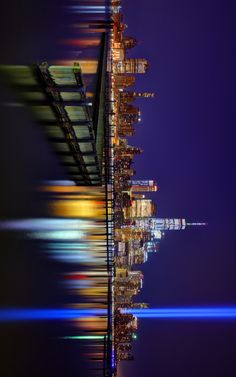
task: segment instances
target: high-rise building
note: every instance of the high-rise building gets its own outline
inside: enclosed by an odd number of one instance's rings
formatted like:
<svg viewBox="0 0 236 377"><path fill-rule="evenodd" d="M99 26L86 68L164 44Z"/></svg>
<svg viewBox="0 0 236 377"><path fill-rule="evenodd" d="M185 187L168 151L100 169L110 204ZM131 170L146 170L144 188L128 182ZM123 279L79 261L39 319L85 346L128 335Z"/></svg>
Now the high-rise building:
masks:
<svg viewBox="0 0 236 377"><path fill-rule="evenodd" d="M141 199L133 200L132 203L131 207L127 208L125 214L126 218L146 218L148 219L156 213L156 206L152 200L150 199L148 199L144 198L146 199ZM141 225L140 228L142 228Z"/></svg>
<svg viewBox="0 0 236 377"><path fill-rule="evenodd" d="M114 73L134 73L132 74L141 73L145 73L147 70L149 65L147 60L143 58L127 58L127 59L114 62Z"/></svg>
<svg viewBox="0 0 236 377"><path fill-rule="evenodd" d="M160 218L148 217L150 218L140 219L136 219L135 222L135 226L151 230L152 232L156 231L177 230L184 230L186 227L186 221L185 219L173 218Z"/></svg>
<svg viewBox="0 0 236 377"><path fill-rule="evenodd" d="M158 190L158 187L156 181L152 180L130 180L129 183L133 192L154 192Z"/></svg>
<svg viewBox="0 0 236 377"><path fill-rule="evenodd" d="M121 75L116 75L114 79L115 86L119 88L123 88L127 87L132 86L135 84L135 76L131 76L125 75L119 74Z"/></svg>
<svg viewBox="0 0 236 377"><path fill-rule="evenodd" d="M125 103L121 103L120 108L119 110L121 114L123 113L134 114L138 114L140 111L138 107Z"/></svg>
<svg viewBox="0 0 236 377"><path fill-rule="evenodd" d="M153 98L155 95L155 93L151 92L133 92L133 97L138 98Z"/></svg>
<svg viewBox="0 0 236 377"><path fill-rule="evenodd" d="M115 154L118 158L118 156L134 158L132 157L137 154L141 154L143 151L142 149L138 147L131 146L127 145L129 146L122 146L116 149L116 154Z"/></svg>
<svg viewBox="0 0 236 377"><path fill-rule="evenodd" d="M132 199L144 199L145 198L145 194L133 193L132 192L132 197L131 195Z"/></svg>
<svg viewBox="0 0 236 377"><path fill-rule="evenodd" d="M135 219L134 222L135 226L139 228L139 227L150 230L152 233L170 230L183 230L188 226L204 226L208 224L204 223L187 223L185 219L177 218L160 218L148 217L150 218L139 219Z"/></svg>
<svg viewBox="0 0 236 377"><path fill-rule="evenodd" d="M124 112L120 114L119 119L122 124L122 125L126 126L127 125L132 125L141 121L140 113L128 113Z"/></svg>
<svg viewBox="0 0 236 377"><path fill-rule="evenodd" d="M112 50L112 55L113 61L117 61L124 60L125 58L125 53L124 49L122 45L122 43L114 43L113 52Z"/></svg>
<svg viewBox="0 0 236 377"><path fill-rule="evenodd" d="M137 98L153 98L155 94L150 92L143 92L127 91L123 91L121 92L120 93L120 97L122 101L127 102L131 102L135 100Z"/></svg>
<svg viewBox="0 0 236 377"><path fill-rule="evenodd" d="M133 136L135 133L135 129L132 124L128 123L123 123L119 126L118 131L118 135L122 137Z"/></svg>
<svg viewBox="0 0 236 377"><path fill-rule="evenodd" d="M159 240L160 239L156 238L155 239L146 243L145 243L144 247L147 252L150 253L154 253L159 251L160 245Z"/></svg>
<svg viewBox="0 0 236 377"><path fill-rule="evenodd" d="M133 38L134 37L125 36L123 39L124 48L126 49L130 49L136 46L137 44L137 39Z"/></svg>

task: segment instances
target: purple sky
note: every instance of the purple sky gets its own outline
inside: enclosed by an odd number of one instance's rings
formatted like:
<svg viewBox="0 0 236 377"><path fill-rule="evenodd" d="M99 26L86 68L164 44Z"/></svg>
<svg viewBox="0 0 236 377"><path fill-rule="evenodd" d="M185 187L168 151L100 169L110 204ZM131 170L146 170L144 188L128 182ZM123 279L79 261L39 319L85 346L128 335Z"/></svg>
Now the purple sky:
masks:
<svg viewBox="0 0 236 377"><path fill-rule="evenodd" d="M162 242L159 255L151 255L149 261L143 268L145 276L144 287L140 299L155 307L234 305L236 301L235 254L236 235L235 196L236 188L235 159L236 155L235 142L235 111L236 57L235 40L236 34L234 1L192 1L137 0L133 2L126 0L124 4L125 20L129 27L127 33L136 37L141 42L131 54L136 56L149 58L151 70L137 80L137 89L157 92L156 99L140 102L143 119L132 142L144 148L144 154L136 159L135 166L138 178L155 178L160 186L160 190L155 196L160 217L185 217L191 221L205 221L209 223L207 229L190 229L183 232L168 234ZM139 338L136 344L136 358L134 362L126 363L121 368L125 376L192 377L233 377L236 373L233 351L236 331L236 325L232 323L217 322L166 321L140 320Z"/></svg>

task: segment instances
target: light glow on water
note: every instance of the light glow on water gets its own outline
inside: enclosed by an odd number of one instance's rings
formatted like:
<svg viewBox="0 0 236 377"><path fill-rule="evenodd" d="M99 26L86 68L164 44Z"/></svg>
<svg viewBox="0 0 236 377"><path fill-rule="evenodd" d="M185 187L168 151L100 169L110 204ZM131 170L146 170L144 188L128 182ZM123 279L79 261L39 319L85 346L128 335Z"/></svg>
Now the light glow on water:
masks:
<svg viewBox="0 0 236 377"><path fill-rule="evenodd" d="M85 6L80 5L76 5L74 6L70 6L68 7L72 12L77 13L92 14L96 13L100 14L104 14L108 12L109 10L109 8L108 7L104 5L105 6L101 6L83 5Z"/></svg>
<svg viewBox="0 0 236 377"><path fill-rule="evenodd" d="M50 231L34 232L29 235L32 238L44 240L51 240L55 241L59 240L63 241L72 240L78 240L83 238L84 237L84 233L78 230L58 230L54 231Z"/></svg>
<svg viewBox="0 0 236 377"><path fill-rule="evenodd" d="M92 316L99 316L107 314L107 310L103 309L63 309L58 309L0 309L0 322L36 321L53 320L64 320L69 319L74 320L80 318L86 318Z"/></svg>
<svg viewBox="0 0 236 377"><path fill-rule="evenodd" d="M73 230L86 229L91 227L94 222L82 219L58 218L33 218L31 219L9 220L0 222L0 229L4 229L20 231L24 230L27 231L38 231L59 230Z"/></svg>
<svg viewBox="0 0 236 377"><path fill-rule="evenodd" d="M104 340L104 336L102 335L82 335L78 336L68 336L62 337L62 339L71 340Z"/></svg>

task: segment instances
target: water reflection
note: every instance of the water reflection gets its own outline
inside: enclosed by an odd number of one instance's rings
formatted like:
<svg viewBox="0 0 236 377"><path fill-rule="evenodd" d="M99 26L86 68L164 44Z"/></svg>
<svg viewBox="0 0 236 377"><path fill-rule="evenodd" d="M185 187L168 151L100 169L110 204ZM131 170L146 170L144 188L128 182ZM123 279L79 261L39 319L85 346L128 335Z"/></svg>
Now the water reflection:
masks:
<svg viewBox="0 0 236 377"><path fill-rule="evenodd" d="M107 350L107 341L110 337L109 300L109 284L112 277L111 264L112 244L106 236L113 231L112 208L106 204L112 200L111 190L108 186L108 198L105 186L78 187L71 181L64 180L65 174L60 172L55 177L63 180L40 184L34 197L40 198L38 204L31 198L30 206L34 207L33 214L15 213L13 217L7 216L0 223L0 229L9 268L7 272L6 281L11 280L13 294L8 302L8 291L4 303L10 302L10 307L21 307L46 305L65 309L84 310L103 310L100 314L88 313L82 316L78 314L77 318L69 318L65 321L63 331L54 324L48 329L45 321L39 335L37 331L41 324L29 329L24 336L32 339L28 342L29 348L35 349L34 358L38 359L31 371L23 366L15 370L12 375L17 376L23 371L23 376L40 375L40 370L47 376L60 375L60 366L54 371L53 361L49 357L46 375L43 369L44 362L51 351L50 345L42 347L38 353L38 340L43 332L45 337L59 338L59 342L67 343L67 349L71 343L83 343L84 353L94 363L98 363L95 372L103 369L104 354ZM70 20L65 35L56 42L54 47L39 51L33 59L29 47L23 61L17 55L16 59L5 59L10 65L1 66L1 72L8 83L16 89L16 101L20 100L30 108L34 119L39 121L52 146L52 139L63 157L65 171L74 171L74 161L72 156L67 156L62 141L65 137L65 128L55 127L58 118L49 106L48 99L52 100L52 106L58 106L58 92L44 92L36 79L32 67L36 60L42 62L48 61L53 78L59 87L71 83L71 73L69 68L79 61L86 89L86 106L90 109L95 102L95 95L97 84L97 71L101 48L102 35L111 29L110 18L110 1L69 1L65 6L66 20ZM85 98L84 92L61 87L60 95L63 101L70 102L65 108L72 121L79 122L74 128L76 137L81 138L80 149L85 148L84 141L91 133L90 119L82 119L86 124L80 124L81 111L76 113L70 103L74 101L80 102ZM11 131L14 136L19 134L25 138L24 147L30 159L34 149L42 153L34 134L35 123L25 128L25 119L15 123ZM44 32L45 12L43 12L42 29L42 38L47 46L47 37ZM42 163L42 171L45 167L39 157L36 166L32 161L32 170L36 171L38 166ZM18 267L18 263L24 265L16 277L14 272ZM94 179L94 167L88 166L88 172ZM45 149L49 147L45 140L41 140L41 144ZM17 187L18 173L14 173L14 181ZM50 165L54 169L55 160L51 157ZM10 100L4 98L4 103L11 106ZM52 31L61 26L52 24ZM18 336L17 341L24 353L22 345ZM62 356L64 360L67 351L63 349ZM30 184L35 185L34 179L29 178ZM91 156L85 156L89 165ZM4 339L10 337L7 329ZM68 66L54 68L59 64ZM3 372L4 377L12 372ZM77 174L76 178L79 182L81 177ZM53 344L55 349L61 346ZM33 38L33 46L37 44ZM72 356L68 359L73 363ZM11 352L7 352L8 359ZM46 175L51 180L50 174Z"/></svg>
<svg viewBox="0 0 236 377"><path fill-rule="evenodd" d="M32 318L40 320L48 318L57 319L57 314L61 319L64 313L65 320L69 323L68 334L60 338L66 341L83 341L87 345L84 353L91 361L100 363L104 359L105 343L109 336L108 330L109 326L108 309L109 300L108 293L109 280L113 273L108 267L108 261L109 257L107 239L107 220L112 214L111 207L107 209L106 200L106 187L83 187L75 186L73 182L62 181L48 183L40 186L38 190L44 195L48 210L49 217L5 220L0 222L0 230L6 232L13 232L18 237L37 241L43 254L48 258L69 266L65 269L65 273L58 275L58 283L70 298L64 312L54 311L32 312ZM17 312L15 320L23 318L25 312ZM108 198L112 199L111 192ZM109 227L113 226L111 221Z"/></svg>

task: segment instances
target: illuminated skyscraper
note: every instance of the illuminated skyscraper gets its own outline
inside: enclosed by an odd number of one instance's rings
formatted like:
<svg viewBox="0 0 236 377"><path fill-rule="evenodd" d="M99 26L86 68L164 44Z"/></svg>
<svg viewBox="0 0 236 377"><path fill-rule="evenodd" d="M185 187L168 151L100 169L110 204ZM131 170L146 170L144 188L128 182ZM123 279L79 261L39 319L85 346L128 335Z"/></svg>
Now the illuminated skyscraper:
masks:
<svg viewBox="0 0 236 377"><path fill-rule="evenodd" d="M127 102L131 102L135 100L133 99L140 98L153 98L155 94L150 92L143 92L127 91L124 91L120 92L120 97L122 101Z"/></svg>
<svg viewBox="0 0 236 377"><path fill-rule="evenodd" d="M135 84L135 78L134 76L122 75L116 75L114 79L115 85L117 87L123 88L127 87L132 86Z"/></svg>
<svg viewBox="0 0 236 377"><path fill-rule="evenodd" d="M145 195L143 194L136 193L132 193L132 199L144 199L145 197Z"/></svg>
<svg viewBox="0 0 236 377"><path fill-rule="evenodd" d="M150 218L142 219L136 219L135 222L135 226L140 227L145 229L149 228L152 232L156 231L175 230L182 230L186 228L186 220L184 219L174 219L158 218L148 217Z"/></svg>
<svg viewBox="0 0 236 377"><path fill-rule="evenodd" d="M149 253L154 253L159 251L160 245L159 241L159 237L158 237L153 240L146 243L145 244L145 250Z"/></svg>
<svg viewBox="0 0 236 377"><path fill-rule="evenodd" d="M118 132L119 136L123 137L132 136L135 134L135 129L132 124L131 122L131 124L127 122L128 123L122 123L119 127Z"/></svg>
<svg viewBox="0 0 236 377"><path fill-rule="evenodd" d="M158 187L156 181L152 180L130 180L129 183L133 192L154 192L158 190Z"/></svg>
<svg viewBox="0 0 236 377"><path fill-rule="evenodd" d="M125 209L125 213L127 218L146 218L146 220L150 219L156 212L156 206L151 199L137 199L132 201L132 206ZM143 227L140 226L140 228L146 228L147 229L148 227L144 225ZM136 225L136 220L135 223ZM145 220L144 223L145 225Z"/></svg>
<svg viewBox="0 0 236 377"><path fill-rule="evenodd" d="M146 59L142 58L127 58L129 59L122 60L115 62L114 63L114 73L144 73L147 71L148 67L148 62Z"/></svg>
<svg viewBox="0 0 236 377"><path fill-rule="evenodd" d="M127 145L128 146L122 146L116 149L116 154L114 154L118 157L128 157L133 158L135 154L136 155L140 154L144 151L140 148L136 147Z"/></svg>
<svg viewBox="0 0 236 377"><path fill-rule="evenodd" d="M123 40L125 50L126 49L130 49L136 46L137 44L137 39L133 38L134 37L125 36Z"/></svg>
<svg viewBox="0 0 236 377"><path fill-rule="evenodd" d="M186 229L186 226L201 226L208 225L205 223L187 223L185 219L175 218L158 218L150 217L148 218L140 219L136 219L134 222L136 227L145 229L149 229L152 233L170 230L182 230Z"/></svg>

